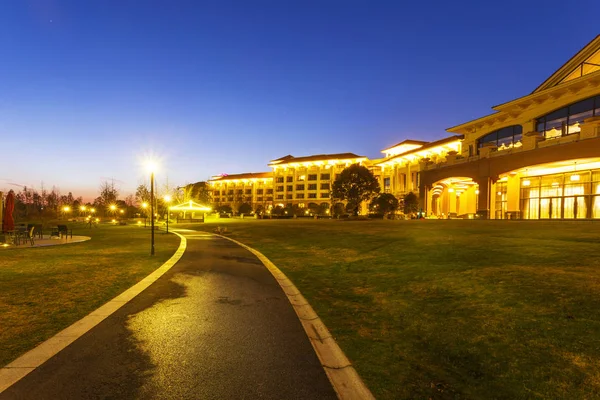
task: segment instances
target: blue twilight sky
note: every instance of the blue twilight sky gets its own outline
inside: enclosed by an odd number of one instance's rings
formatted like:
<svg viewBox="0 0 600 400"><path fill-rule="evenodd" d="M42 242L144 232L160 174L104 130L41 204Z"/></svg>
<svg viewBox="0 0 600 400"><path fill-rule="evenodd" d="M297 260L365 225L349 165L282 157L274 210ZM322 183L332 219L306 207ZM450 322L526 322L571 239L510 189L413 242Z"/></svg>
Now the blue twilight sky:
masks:
<svg viewBox="0 0 600 400"><path fill-rule="evenodd" d="M0 190L19 189L17 185L58 187L64 195L67 191L92 199L103 180L114 178L123 195L132 193L145 176L138 159L147 152L162 157L159 184L180 185L205 179L214 174L267 171L267 161L290 153L297 156L322 153L351 152L375 158L381 149L407 138L433 140L446 136L444 129L490 113L492 106L527 94L599 33L600 2L596 0L565 1L386 1L318 0L160 1L4 0L0 12Z"/></svg>

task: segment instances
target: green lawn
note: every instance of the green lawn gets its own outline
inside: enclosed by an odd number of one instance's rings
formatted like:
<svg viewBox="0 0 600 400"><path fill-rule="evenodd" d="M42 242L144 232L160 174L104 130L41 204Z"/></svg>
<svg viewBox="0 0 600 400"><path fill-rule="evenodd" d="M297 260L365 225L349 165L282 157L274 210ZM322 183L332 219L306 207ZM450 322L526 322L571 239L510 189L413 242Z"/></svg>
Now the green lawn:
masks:
<svg viewBox="0 0 600 400"><path fill-rule="evenodd" d="M545 222L434 220L392 221L331 221L327 220L255 221L238 222L222 220L218 224L227 226L232 237L260 250L287 274L310 301L378 399L600 399L600 228L600 223L580 222ZM213 230L216 223L194 225L200 229Z"/></svg>
<svg viewBox="0 0 600 400"><path fill-rule="evenodd" d="M4 365L84 316L139 281L171 257L181 241L176 235L156 234L156 257L150 257L150 230L134 226L111 226L101 225L97 228L74 227L74 234L91 236L93 240L69 245L33 248L0 249L0 366Z"/></svg>

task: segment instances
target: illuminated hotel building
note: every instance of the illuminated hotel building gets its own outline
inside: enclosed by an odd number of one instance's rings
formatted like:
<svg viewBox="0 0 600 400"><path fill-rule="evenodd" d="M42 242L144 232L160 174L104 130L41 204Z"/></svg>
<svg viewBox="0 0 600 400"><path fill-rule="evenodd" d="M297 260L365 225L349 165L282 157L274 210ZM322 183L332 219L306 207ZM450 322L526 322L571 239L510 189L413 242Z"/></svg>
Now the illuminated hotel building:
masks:
<svg viewBox="0 0 600 400"><path fill-rule="evenodd" d="M303 207L331 205L330 192L332 183L345 167L355 163L367 166L379 180L382 192L401 198L410 192L418 193L421 209L427 216L502 219L587 219L600 218L600 34L530 94L493 107L493 114L446 129L452 135L433 142L406 140L383 150L384 158L373 160L351 153L330 154L301 157L286 156L270 161L271 173L230 175L209 180L215 205L223 204L238 205L245 202L255 205L296 205Z"/></svg>
<svg viewBox="0 0 600 400"><path fill-rule="evenodd" d="M332 184L344 168L353 164L366 164L368 158L351 153L339 153L337 154L327 154L299 157L288 155L271 161L269 165L272 169L274 192L274 204L282 206L289 204L297 205L301 208L315 208L319 206L331 205L330 193Z"/></svg>
<svg viewBox="0 0 600 400"><path fill-rule="evenodd" d="M600 36L598 36L539 86L530 94L494 107L495 113L447 129L462 138L456 154L448 154L445 158L421 163L420 176L420 198L422 207L427 214L443 215L464 214L495 219L557 219L600 218Z"/></svg>
<svg viewBox="0 0 600 400"><path fill-rule="evenodd" d="M212 204L216 207L224 205L229 205L236 211L239 206L244 203L248 203L255 211L261 205L265 210L273 201L273 181L271 172L262 172L258 173L249 173L215 176L207 182L209 186L209 197Z"/></svg>

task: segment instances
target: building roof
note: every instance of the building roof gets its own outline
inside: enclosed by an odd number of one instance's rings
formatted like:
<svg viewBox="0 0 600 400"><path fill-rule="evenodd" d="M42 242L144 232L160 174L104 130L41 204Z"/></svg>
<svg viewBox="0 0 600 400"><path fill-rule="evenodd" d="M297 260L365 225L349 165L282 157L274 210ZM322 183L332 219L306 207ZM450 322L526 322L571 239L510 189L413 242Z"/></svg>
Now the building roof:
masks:
<svg viewBox="0 0 600 400"><path fill-rule="evenodd" d="M570 74L590 57L594 55L600 48L600 35L598 35L586 45L572 57L548 78L531 93L536 93L557 85L567 78Z"/></svg>
<svg viewBox="0 0 600 400"><path fill-rule="evenodd" d="M280 158L273 160L270 161L270 164L277 164L288 160L294 158L292 155L287 155Z"/></svg>
<svg viewBox="0 0 600 400"><path fill-rule="evenodd" d="M248 173L234 174L228 175L230 174L225 174L211 178L209 181L210 182L226 180L234 180L249 179L253 179L272 178L272 172L259 172L257 173Z"/></svg>
<svg viewBox="0 0 600 400"><path fill-rule="evenodd" d="M390 146L382 150L383 153L386 150L392 149L398 146L405 145L424 145L428 143L429 142L416 140L408 139L406 140L405 140L392 146Z"/></svg>
<svg viewBox="0 0 600 400"><path fill-rule="evenodd" d="M353 153L337 153L335 154L324 154L314 155L308 156L296 157L289 155L272 161L268 164L270 165L287 164L291 163L313 161L329 160L338 159L350 159L367 158L364 156L357 155Z"/></svg>
<svg viewBox="0 0 600 400"><path fill-rule="evenodd" d="M392 156L393 157L386 158L376 163L376 164L380 164L397 158L405 157L405 156L425 151L428 149L447 144L455 141L464 139L464 135L453 135L433 142L429 142L421 147L407 152Z"/></svg>
<svg viewBox="0 0 600 400"><path fill-rule="evenodd" d="M547 101L556 95L572 90L578 90L577 86L586 85L577 78L584 76L588 76L596 81L600 80L600 41L600 35L598 35L540 85L531 93L526 95L492 107L494 113L445 129L450 132L461 133L469 133L486 125L493 129L505 126L507 121L521 113L532 105ZM576 74L580 70L583 75Z"/></svg>

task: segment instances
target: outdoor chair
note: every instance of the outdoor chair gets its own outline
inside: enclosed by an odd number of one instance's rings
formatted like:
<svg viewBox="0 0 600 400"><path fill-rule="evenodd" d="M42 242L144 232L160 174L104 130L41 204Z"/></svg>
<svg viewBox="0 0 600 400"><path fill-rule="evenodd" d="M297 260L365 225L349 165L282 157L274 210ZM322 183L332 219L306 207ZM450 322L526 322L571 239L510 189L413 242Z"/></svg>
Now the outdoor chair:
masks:
<svg viewBox="0 0 600 400"><path fill-rule="evenodd" d="M25 243L29 240L32 247L34 244L34 235L35 227L33 226L31 226L29 230L24 233L22 237Z"/></svg>
<svg viewBox="0 0 600 400"><path fill-rule="evenodd" d="M68 225L58 225L58 231L62 238L63 234L64 235L66 239L69 235L71 239L72 237L72 229L70 229L66 226Z"/></svg>
<svg viewBox="0 0 600 400"><path fill-rule="evenodd" d="M33 236L37 236L38 239L43 239L43 228L42 224L28 224L27 227L27 231L31 230L32 227L35 227L35 235Z"/></svg>

